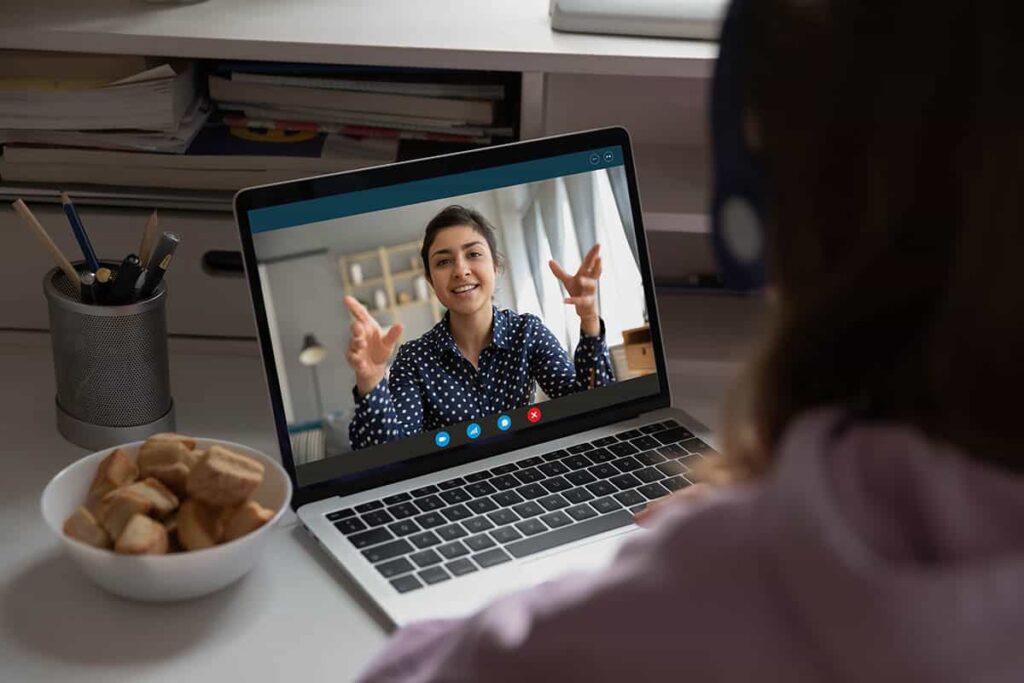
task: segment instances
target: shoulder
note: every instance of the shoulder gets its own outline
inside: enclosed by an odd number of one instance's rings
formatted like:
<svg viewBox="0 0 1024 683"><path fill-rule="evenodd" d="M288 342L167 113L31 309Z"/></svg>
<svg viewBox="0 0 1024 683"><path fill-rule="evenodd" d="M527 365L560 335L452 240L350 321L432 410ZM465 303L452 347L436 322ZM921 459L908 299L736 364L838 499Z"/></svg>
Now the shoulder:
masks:
<svg viewBox="0 0 1024 683"><path fill-rule="evenodd" d="M497 311L497 315L503 316L503 320L510 330L521 332L531 332L539 330L548 330L541 318L532 313L518 313L509 309L501 309Z"/></svg>
<svg viewBox="0 0 1024 683"><path fill-rule="evenodd" d="M414 339L401 343L395 356L394 364L408 364L417 365L425 359L431 358L436 354L430 353L433 344L430 338L429 338L433 331L431 331Z"/></svg>

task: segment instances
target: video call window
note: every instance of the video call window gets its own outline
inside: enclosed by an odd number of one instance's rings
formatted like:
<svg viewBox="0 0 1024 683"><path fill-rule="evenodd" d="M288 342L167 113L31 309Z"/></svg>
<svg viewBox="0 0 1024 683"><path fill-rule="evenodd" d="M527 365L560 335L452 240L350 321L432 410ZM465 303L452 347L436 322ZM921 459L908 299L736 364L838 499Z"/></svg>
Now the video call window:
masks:
<svg viewBox="0 0 1024 683"><path fill-rule="evenodd" d="M255 233L253 239L281 394L296 467L365 452L422 432L438 433L436 446L443 447L451 425L470 436L499 425L504 414L537 406L527 417L540 419L546 401L628 381L656 371L649 354L638 355L630 342L648 340L644 291L623 166L618 166ZM456 340L467 321L484 314L493 316L492 339L477 358L466 358Z"/></svg>

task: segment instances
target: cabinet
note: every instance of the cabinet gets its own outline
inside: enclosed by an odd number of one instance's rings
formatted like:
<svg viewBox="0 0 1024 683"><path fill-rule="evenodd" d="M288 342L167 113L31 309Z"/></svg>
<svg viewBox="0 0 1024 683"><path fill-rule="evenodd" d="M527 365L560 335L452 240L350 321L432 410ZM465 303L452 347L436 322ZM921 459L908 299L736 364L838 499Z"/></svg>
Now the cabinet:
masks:
<svg viewBox="0 0 1024 683"><path fill-rule="evenodd" d="M634 140L639 186L656 279L712 265L710 251L706 248L708 177L706 122L707 88L717 45L707 41L557 33L549 28L547 0L505 2L377 0L365 3L340 3L334 0L251 4L250 0L216 0L185 6L151 6L141 2L85 3L74 0L7 0L0 4L0 48L153 55L167 57L494 70L521 73L520 131L523 139L609 125L625 125ZM228 196L217 205L205 204L202 211L178 211L165 214L182 234L182 250L168 284L174 288L168 322L171 333L251 337L254 332L247 289L240 279L215 278L200 269L204 249L238 249L238 240ZM113 245L122 254L133 249L151 204L127 197L78 203L95 241ZM4 327L46 328L45 306L36 286L10 288L0 299ZM3 242L9 263L16 263L21 282L38 282L49 265L35 244L18 236ZM389 316L413 315L398 301L407 268L396 263L383 282ZM0 187L0 199L25 195L35 208L44 200L57 204L57 188ZM20 233L13 211L0 206L0 235ZM188 206L189 197L177 197L164 207ZM436 318L439 312L434 304L417 306ZM381 261L378 253L367 258L369 264ZM42 192L35 201L27 193Z"/></svg>

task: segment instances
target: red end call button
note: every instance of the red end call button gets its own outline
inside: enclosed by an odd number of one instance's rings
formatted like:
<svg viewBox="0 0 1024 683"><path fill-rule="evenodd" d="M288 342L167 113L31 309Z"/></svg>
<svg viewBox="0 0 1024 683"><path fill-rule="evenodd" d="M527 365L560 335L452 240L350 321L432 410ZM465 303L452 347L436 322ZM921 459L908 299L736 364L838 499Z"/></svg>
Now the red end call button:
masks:
<svg viewBox="0 0 1024 683"><path fill-rule="evenodd" d="M534 406L534 407L529 408L526 415L529 422L536 423L540 421L542 417L541 411L538 407Z"/></svg>

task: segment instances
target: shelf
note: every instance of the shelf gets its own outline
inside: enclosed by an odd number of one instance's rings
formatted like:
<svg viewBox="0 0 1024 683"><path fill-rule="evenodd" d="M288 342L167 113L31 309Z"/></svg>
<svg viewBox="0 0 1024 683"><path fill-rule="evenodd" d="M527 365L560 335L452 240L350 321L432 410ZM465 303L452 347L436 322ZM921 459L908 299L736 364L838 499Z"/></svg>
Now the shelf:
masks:
<svg viewBox="0 0 1024 683"><path fill-rule="evenodd" d="M396 304L394 308L396 309L400 309L416 307L431 304L431 300L415 300L410 302L400 304Z"/></svg>
<svg viewBox="0 0 1024 683"><path fill-rule="evenodd" d="M370 314L375 316L381 314L391 314L393 310L399 310L423 306L432 304L430 300L415 300L413 301L401 304L395 304L394 306L381 309L367 309Z"/></svg>
<svg viewBox="0 0 1024 683"><path fill-rule="evenodd" d="M386 281L384 277L376 277L365 279L359 283L350 282L350 286L354 289L385 285ZM408 270L397 272L390 275L392 280L413 278L424 273L422 270Z"/></svg>

